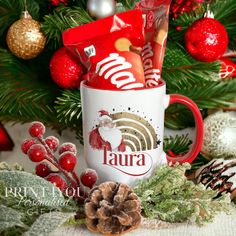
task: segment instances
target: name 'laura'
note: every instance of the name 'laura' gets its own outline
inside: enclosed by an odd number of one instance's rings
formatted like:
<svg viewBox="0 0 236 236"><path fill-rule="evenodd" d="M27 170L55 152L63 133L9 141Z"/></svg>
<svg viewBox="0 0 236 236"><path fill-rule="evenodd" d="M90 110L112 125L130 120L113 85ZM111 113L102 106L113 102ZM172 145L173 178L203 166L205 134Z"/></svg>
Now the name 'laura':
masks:
<svg viewBox="0 0 236 236"><path fill-rule="evenodd" d="M105 165L116 166L131 166L129 167L136 166L144 166L146 165L145 160L145 154L141 153L137 154L133 153L128 154L119 152L120 153L115 153L108 151L106 147L104 147L104 160L103 164Z"/></svg>

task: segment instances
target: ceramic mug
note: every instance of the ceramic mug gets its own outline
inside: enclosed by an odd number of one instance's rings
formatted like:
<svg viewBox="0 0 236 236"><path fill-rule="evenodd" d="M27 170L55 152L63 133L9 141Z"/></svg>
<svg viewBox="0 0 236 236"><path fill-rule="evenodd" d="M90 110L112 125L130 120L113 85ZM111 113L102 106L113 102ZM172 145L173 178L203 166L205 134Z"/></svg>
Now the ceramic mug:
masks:
<svg viewBox="0 0 236 236"><path fill-rule="evenodd" d="M192 162L199 152L202 144L203 134L203 122L201 114L196 104L191 100L184 96L176 94L166 95L166 86L164 81L157 87L134 90L121 90L123 91L97 89L89 87L84 80L81 84L81 95L83 119L84 155L88 166L96 170L99 177L99 182L108 181L115 181L125 183L133 186L141 179L150 177L156 167L168 162ZM164 124L164 118L165 108L174 103L180 103L186 105L192 112L194 116L196 128L196 137L191 149L186 155L177 157L169 157L163 150Z"/></svg>

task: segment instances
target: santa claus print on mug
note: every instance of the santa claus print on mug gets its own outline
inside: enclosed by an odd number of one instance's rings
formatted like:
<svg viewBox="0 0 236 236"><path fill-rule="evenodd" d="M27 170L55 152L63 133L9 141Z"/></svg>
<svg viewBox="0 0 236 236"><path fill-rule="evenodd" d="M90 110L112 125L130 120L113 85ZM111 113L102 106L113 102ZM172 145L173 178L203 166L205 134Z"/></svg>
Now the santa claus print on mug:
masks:
<svg viewBox="0 0 236 236"><path fill-rule="evenodd" d="M160 142L157 138L155 130L151 124L143 118L137 115L127 112L122 112L110 114L105 110L100 110L98 123L94 129L90 132L89 137L89 143L93 149L103 150L105 148L109 151L127 152L144 151L151 150L157 148Z"/></svg>

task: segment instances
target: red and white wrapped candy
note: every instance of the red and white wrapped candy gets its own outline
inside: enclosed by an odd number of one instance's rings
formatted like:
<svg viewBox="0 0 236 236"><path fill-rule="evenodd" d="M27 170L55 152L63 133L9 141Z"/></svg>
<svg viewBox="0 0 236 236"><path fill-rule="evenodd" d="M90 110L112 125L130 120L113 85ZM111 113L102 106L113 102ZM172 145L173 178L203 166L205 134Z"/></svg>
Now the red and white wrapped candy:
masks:
<svg viewBox="0 0 236 236"><path fill-rule="evenodd" d="M134 48L142 48L144 45L144 37L142 11L138 10L130 11L118 14L87 24L74 28L68 30L63 33L63 41L65 46L78 56L84 65L88 68L87 83L90 87L109 90L124 90L144 88L145 84L144 73L141 56L133 51L131 50Z"/></svg>
<svg viewBox="0 0 236 236"><path fill-rule="evenodd" d="M169 15L169 11L171 0L142 0L136 4L136 8L141 10L143 14L144 21L145 39L146 43L143 49L142 53L142 57L145 75L146 87L154 87L159 85L164 57L166 45L168 30L168 25L169 21L168 19Z"/></svg>

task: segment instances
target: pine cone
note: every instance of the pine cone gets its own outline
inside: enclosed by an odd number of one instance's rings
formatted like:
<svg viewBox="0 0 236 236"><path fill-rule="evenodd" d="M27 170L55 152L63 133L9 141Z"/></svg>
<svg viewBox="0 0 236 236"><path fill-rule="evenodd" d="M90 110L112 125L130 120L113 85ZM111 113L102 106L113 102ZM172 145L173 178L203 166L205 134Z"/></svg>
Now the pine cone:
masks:
<svg viewBox="0 0 236 236"><path fill-rule="evenodd" d="M129 231L138 227L141 221L141 207L140 200L130 187L126 185L113 182L104 182L90 192L89 196L86 200L85 205L86 223L89 230L103 234L120 234Z"/></svg>
<svg viewBox="0 0 236 236"><path fill-rule="evenodd" d="M236 190L235 186L236 184L235 180L236 174L236 160L215 159L206 164L196 171L195 176L197 183L202 183L206 188L210 188L217 191L218 192L215 198L221 197L220 196L224 193L231 193L231 199L232 199L236 198Z"/></svg>

